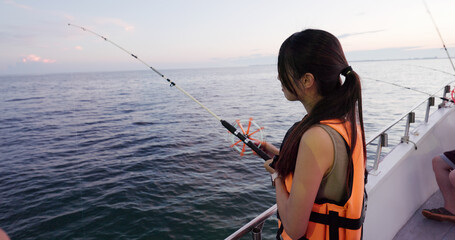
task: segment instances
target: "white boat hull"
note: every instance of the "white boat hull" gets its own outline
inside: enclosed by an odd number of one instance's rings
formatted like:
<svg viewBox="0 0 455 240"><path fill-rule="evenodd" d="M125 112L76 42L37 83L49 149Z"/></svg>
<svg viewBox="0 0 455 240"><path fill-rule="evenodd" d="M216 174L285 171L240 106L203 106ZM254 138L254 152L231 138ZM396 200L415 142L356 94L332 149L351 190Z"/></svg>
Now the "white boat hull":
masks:
<svg viewBox="0 0 455 240"><path fill-rule="evenodd" d="M378 171L374 174L369 174L369 181L366 187L369 197L368 206L364 228L364 239L369 240L376 240L393 239L394 236L415 212L438 188L432 169L432 158L442 152L455 149L455 108L441 108L432 114L429 119L428 123L423 123L411 131L410 140L416 143L417 149L416 151L413 144L402 143L398 145L385 157L379 166Z"/></svg>

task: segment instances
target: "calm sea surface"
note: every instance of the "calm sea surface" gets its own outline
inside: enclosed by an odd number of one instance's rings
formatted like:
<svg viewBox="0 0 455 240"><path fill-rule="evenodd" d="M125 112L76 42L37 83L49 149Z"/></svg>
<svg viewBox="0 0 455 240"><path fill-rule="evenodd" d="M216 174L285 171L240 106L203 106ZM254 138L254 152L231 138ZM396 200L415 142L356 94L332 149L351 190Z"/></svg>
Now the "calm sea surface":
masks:
<svg viewBox="0 0 455 240"><path fill-rule="evenodd" d="M0 81L0 225L13 239L223 239L275 203L269 176L262 167L263 160L253 155L241 156L230 147L227 132L216 119L176 89L150 71L131 72L83 73L27 76L1 76ZM229 122L252 117L259 125L264 126L267 140L278 147L287 129L306 113L300 103L286 101L281 91L275 65L238 68L161 71L218 115ZM428 96L412 91L369 79L374 78L433 93L454 77L428 68L451 72L448 59L431 60L366 62L351 63L353 67L363 78L364 115L367 139ZM267 219L264 229L265 239L271 239L276 229L276 218ZM392 143L401 137L405 127L399 126L388 134ZM423 110L416 113L417 122L423 120ZM372 145L369 149L371 158L376 146Z"/></svg>

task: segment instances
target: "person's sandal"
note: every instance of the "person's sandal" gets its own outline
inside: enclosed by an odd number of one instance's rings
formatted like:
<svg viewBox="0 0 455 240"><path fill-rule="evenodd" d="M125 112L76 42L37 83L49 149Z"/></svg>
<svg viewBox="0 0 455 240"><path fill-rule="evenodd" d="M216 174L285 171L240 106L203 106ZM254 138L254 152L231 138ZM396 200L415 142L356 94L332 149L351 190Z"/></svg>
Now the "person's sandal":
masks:
<svg viewBox="0 0 455 240"><path fill-rule="evenodd" d="M455 215L450 212L444 208L442 206L441 208L433 209L426 209L422 210L422 214L426 217L437 221L447 221L455 223Z"/></svg>

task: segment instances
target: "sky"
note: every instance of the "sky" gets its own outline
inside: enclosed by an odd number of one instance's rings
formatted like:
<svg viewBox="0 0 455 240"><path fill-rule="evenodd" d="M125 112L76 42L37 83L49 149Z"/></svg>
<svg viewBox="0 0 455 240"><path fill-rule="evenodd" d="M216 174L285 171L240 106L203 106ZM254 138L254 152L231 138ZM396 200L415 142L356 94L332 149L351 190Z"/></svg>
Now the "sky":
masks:
<svg viewBox="0 0 455 240"><path fill-rule="evenodd" d="M441 41L423 2L419 0L346 0L342 1L328 0L288 0L284 1L270 0L234 0L226 1L204 0L131 0L127 1L111 0L22 0L0 0L0 75L81 72L145 70L145 66L98 37L74 27L68 26L69 23L85 27L113 41L157 69L222 67L275 64L280 45L289 35L307 28L323 29L338 37L349 61L408 58L445 57ZM455 57L455 17L451 16L455 8L455 0L425 0L451 54Z"/></svg>

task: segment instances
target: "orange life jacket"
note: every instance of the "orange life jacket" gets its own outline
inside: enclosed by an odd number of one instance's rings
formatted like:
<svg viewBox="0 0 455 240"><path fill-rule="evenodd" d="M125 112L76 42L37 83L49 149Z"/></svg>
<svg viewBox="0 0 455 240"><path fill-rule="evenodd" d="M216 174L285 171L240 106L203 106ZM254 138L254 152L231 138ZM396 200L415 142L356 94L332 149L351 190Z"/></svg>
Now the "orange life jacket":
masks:
<svg viewBox="0 0 455 240"><path fill-rule="evenodd" d="M353 239L361 239L362 235L362 227L364 218L364 214L366 206L366 193L364 193L365 167L365 158L363 152L363 147L360 126L357 129L357 138L356 143L351 160L353 165L352 184L351 193L349 198L346 203L342 206L332 203L313 204L312 210L309 221L306 233L302 239L316 239L320 240L327 239L333 240L334 239L348 240ZM321 122L321 124L327 125L336 130L344 139L350 146L350 126L349 122L342 123L340 120L326 120ZM285 179L285 185L288 192L291 190L293 176L290 174ZM281 237L285 240L291 239L284 230L280 220L279 225L281 233Z"/></svg>

